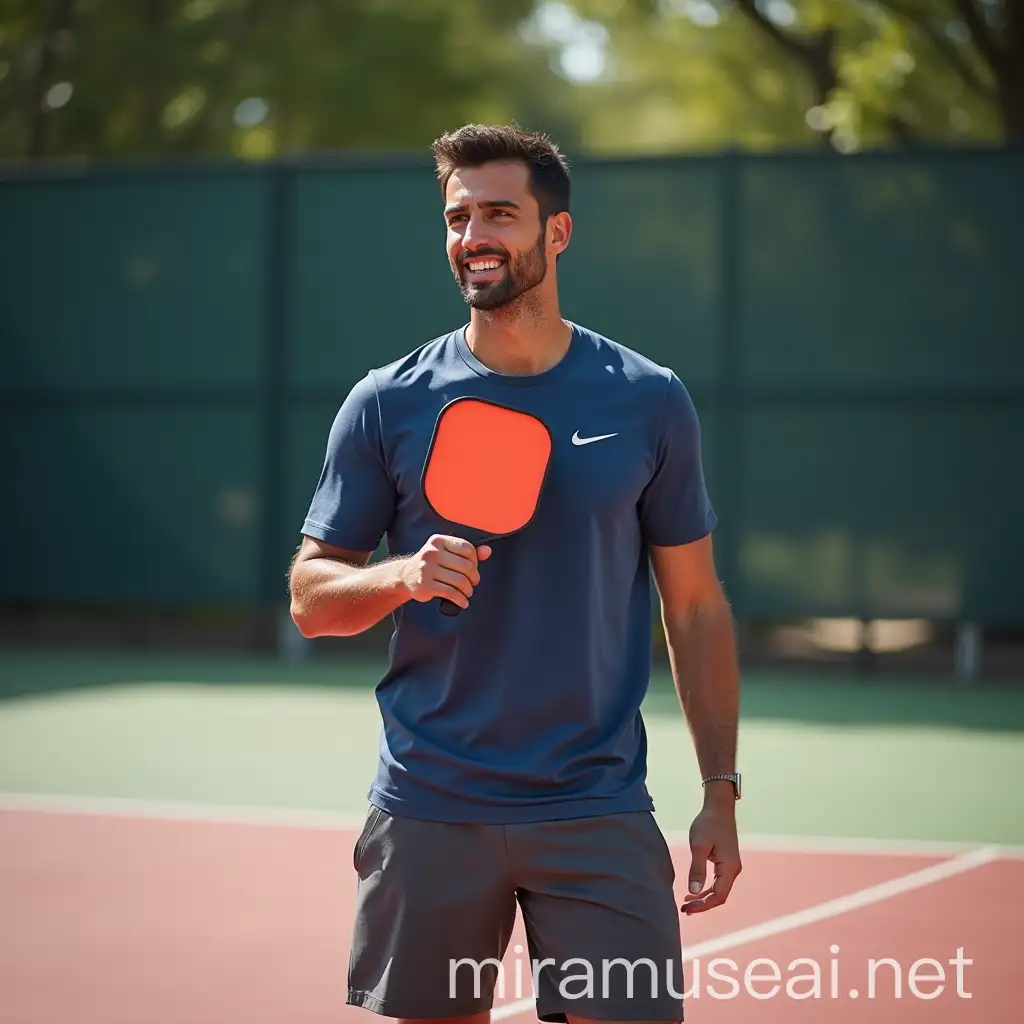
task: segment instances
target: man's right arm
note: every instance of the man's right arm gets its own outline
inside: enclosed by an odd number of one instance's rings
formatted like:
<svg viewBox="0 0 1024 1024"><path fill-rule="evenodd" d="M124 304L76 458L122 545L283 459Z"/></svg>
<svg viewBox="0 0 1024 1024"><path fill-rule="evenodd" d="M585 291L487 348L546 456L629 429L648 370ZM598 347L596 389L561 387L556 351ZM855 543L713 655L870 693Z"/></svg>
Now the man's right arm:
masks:
<svg viewBox="0 0 1024 1024"><path fill-rule="evenodd" d="M409 599L426 602L436 598L446 598L465 609L479 580L478 563L491 555L487 545L475 548L467 541L445 535L434 535L414 554L368 564L372 552L343 549L305 535L290 570L291 616L304 637L351 636L369 629Z"/></svg>

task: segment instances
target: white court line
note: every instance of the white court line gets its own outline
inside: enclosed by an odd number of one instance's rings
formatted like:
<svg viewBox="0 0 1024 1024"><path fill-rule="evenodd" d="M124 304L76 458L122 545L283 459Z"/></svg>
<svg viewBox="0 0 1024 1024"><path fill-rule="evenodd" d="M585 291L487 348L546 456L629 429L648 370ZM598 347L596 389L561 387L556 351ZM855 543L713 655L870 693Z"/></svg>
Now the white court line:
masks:
<svg viewBox="0 0 1024 1024"><path fill-rule="evenodd" d="M951 877L1003 857L1024 857L1024 848L993 845L964 848L964 844L877 839L752 835L741 838L741 848L800 853L840 854L851 853L886 855L895 853L951 856L948 860L876 885L688 947L684 954L684 963L836 916ZM86 797L73 795L0 793L0 810L31 811L209 823L232 823L276 827L304 827L332 830L349 830L362 826L363 817L328 811L161 801L127 798ZM507 1019L536 1008L534 998L528 998L496 1007L492 1012L494 1022ZM665 834L670 845L686 847L687 833L670 831Z"/></svg>
<svg viewBox="0 0 1024 1024"><path fill-rule="evenodd" d="M762 852L825 854L854 854L907 856L920 857L925 856L950 857L977 849L980 841L922 840L847 836L849 837L809 836L778 834L740 833L741 849ZM1024 846L989 844L999 849L1002 857L1013 858L1024 857ZM686 831L670 830L665 833L669 845L680 846L688 844L688 835Z"/></svg>
<svg viewBox="0 0 1024 1024"><path fill-rule="evenodd" d="M683 962L688 963L698 958L733 950L737 947L835 917L941 881L997 860L1000 855L999 849L992 846L977 848L935 865L814 905L810 907L692 945L684 951ZM496 1007L491 1014L493 1021L501 1021L535 1009L536 1000L530 997Z"/></svg>
<svg viewBox="0 0 1024 1024"><path fill-rule="evenodd" d="M153 800L138 798L0 792L0 811L7 810L92 815L204 823L232 823L268 827L296 827L329 830L347 830L362 828L365 815L318 809ZM932 841L849 837L821 837L741 833L741 849L745 851L768 851L788 853L894 855L950 857L979 848L977 842ZM664 835L670 846L687 847L689 837L685 831L667 830ZM989 843L1005 858L1024 858L1024 847Z"/></svg>
<svg viewBox="0 0 1024 1024"><path fill-rule="evenodd" d="M0 810L89 815L204 823L230 823L266 827L285 827L345 830L363 827L364 816L331 811L298 808L161 801L134 798L41 794L8 793L0 792Z"/></svg>

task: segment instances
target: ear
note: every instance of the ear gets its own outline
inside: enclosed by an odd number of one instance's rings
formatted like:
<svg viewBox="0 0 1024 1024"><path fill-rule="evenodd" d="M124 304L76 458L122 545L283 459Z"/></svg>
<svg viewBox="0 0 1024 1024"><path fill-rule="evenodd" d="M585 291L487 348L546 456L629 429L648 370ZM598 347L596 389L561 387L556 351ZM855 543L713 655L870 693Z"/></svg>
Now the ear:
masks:
<svg viewBox="0 0 1024 1024"><path fill-rule="evenodd" d="M568 246L572 232L572 221L568 212L562 212L549 216L547 224L548 246L556 255L560 255Z"/></svg>

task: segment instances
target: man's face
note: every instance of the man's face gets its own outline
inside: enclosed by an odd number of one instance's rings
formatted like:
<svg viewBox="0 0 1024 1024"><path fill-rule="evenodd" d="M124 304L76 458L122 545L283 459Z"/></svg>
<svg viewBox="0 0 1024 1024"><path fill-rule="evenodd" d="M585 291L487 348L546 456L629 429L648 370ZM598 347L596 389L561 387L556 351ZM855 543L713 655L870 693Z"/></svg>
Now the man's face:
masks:
<svg viewBox="0 0 1024 1024"><path fill-rule="evenodd" d="M447 249L451 268L465 300L472 307L483 310L495 310L511 303L543 281L547 273L546 233L541 224L539 206L529 187L529 171L525 163L501 161L455 171L448 180L445 196L445 216L447 224Z"/></svg>

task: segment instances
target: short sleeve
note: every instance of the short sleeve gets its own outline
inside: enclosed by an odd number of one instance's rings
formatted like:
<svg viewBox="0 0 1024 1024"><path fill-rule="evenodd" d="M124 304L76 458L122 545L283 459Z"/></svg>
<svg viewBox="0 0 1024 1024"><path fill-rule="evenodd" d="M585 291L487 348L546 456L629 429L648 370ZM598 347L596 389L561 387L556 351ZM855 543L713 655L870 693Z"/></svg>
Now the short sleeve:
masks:
<svg viewBox="0 0 1024 1024"><path fill-rule="evenodd" d="M647 543L658 546L674 546L698 540L712 531L717 524L717 518L706 489L701 456L701 432L698 417L690 395L678 377L672 373L662 411L657 443L655 471L640 498L639 511L642 530Z"/></svg>
<svg viewBox="0 0 1024 1024"><path fill-rule="evenodd" d="M377 393L372 374L368 374L349 393L338 412L329 433L326 454L320 478L304 523L302 533L338 547L361 551L375 551L390 524L395 510L395 492L384 461Z"/></svg>

